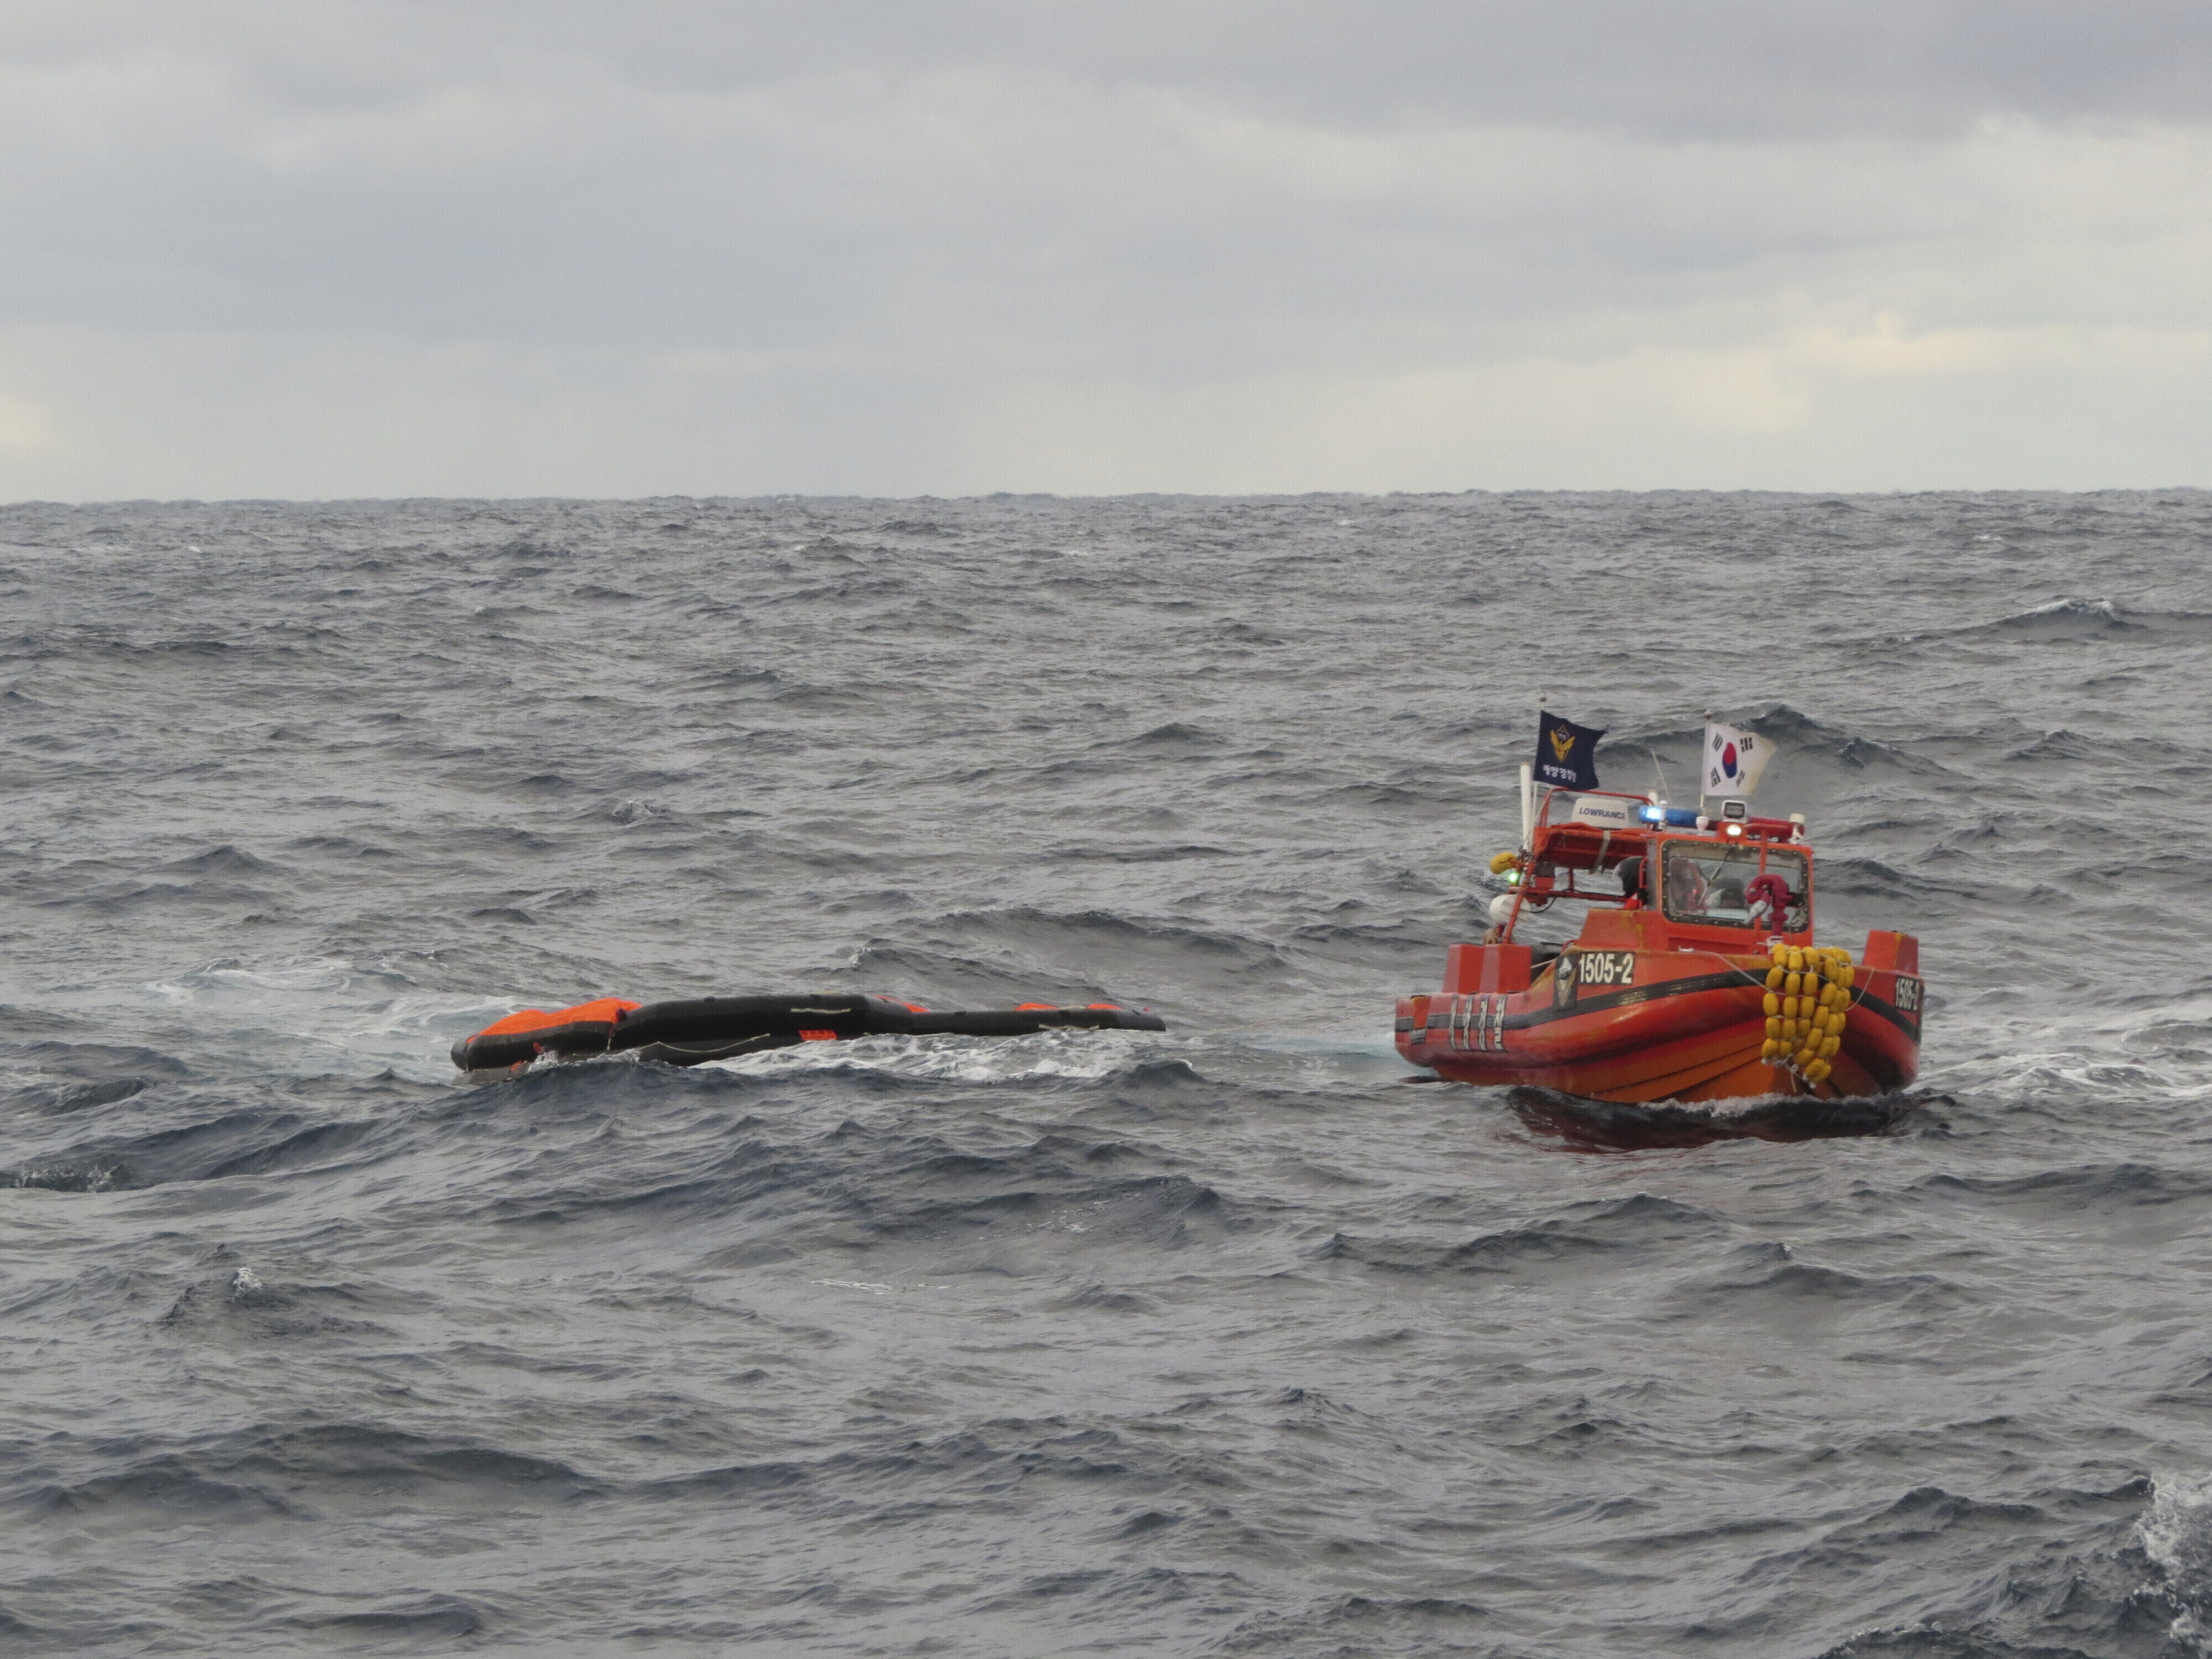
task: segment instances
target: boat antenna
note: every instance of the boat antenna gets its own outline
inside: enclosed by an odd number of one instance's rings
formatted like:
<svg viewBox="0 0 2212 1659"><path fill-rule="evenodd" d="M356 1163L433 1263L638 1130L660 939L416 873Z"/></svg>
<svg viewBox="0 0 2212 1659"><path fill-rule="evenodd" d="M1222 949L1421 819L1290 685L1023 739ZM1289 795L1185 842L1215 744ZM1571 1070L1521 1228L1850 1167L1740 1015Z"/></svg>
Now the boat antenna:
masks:
<svg viewBox="0 0 2212 1659"><path fill-rule="evenodd" d="M1647 742L1647 752L1652 759L1658 783L1658 794L1661 800L1669 800L1671 797L1664 779L1663 771L1655 749Z"/></svg>

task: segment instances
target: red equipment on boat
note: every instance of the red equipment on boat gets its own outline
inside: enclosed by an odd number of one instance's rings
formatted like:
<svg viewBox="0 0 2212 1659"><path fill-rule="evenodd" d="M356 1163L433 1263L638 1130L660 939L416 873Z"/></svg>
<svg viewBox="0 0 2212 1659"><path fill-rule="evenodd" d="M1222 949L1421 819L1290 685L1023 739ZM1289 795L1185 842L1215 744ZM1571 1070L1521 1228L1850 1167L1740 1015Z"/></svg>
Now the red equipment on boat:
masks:
<svg viewBox="0 0 2212 1659"><path fill-rule="evenodd" d="M1496 862L1512 868L1517 887L1496 942L1449 946L1443 991L1398 1001L1395 1043L1407 1061L1454 1080L1485 1085L1527 1085L1614 1103L1699 1102L1777 1095L1872 1096L1902 1090L1917 1076L1923 994L1917 938L1899 932L1871 931L1861 959L1814 946L1814 855L1801 821L1733 816L1717 820L1625 793L1552 791L1534 818L1524 848ZM1511 941L1522 914L1565 899L1594 902L1577 937L1542 962L1537 948ZM1630 862L1631 890L1598 892L1587 884Z"/></svg>

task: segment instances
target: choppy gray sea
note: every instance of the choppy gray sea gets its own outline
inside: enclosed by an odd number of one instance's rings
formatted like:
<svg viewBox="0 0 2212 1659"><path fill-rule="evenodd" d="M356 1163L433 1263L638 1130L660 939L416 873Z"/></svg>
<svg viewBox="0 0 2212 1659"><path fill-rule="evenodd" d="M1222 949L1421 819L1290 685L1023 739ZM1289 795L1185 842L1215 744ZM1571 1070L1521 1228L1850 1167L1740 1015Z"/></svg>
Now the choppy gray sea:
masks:
<svg viewBox="0 0 2212 1659"><path fill-rule="evenodd" d="M9 1653L1065 1654L1942 1658L2212 1654L2212 495L1715 496L1711 495L46 506L0 507L5 1025L0 1041L0 1650ZM1722 1116L1653 1124L1541 1096L1411 1083L1389 1038L1394 998L1437 983L1446 945L1477 933L1540 696L1607 733L1606 781L1682 793L1708 709L1775 740L1761 807L1807 811L1820 850L1823 943L1915 930L1931 992L1921 1085L1856 1136ZM465 1085L449 1044L524 1004L821 988L883 991L940 1006L1109 999L1158 1009L1171 1031L825 1043L686 1073L623 1058Z"/></svg>

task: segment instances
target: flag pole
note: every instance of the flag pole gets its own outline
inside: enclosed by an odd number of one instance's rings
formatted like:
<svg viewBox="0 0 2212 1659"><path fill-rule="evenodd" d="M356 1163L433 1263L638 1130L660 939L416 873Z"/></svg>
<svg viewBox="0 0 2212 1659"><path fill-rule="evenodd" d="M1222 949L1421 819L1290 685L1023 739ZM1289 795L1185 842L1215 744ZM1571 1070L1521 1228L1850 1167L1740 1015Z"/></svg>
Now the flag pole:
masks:
<svg viewBox="0 0 2212 1659"><path fill-rule="evenodd" d="M1519 769L1519 779L1522 828L1522 848L1525 853L1532 848L1535 811L1532 763L1523 761ZM1539 696L1539 724L1541 731L1547 697Z"/></svg>
<svg viewBox="0 0 2212 1659"><path fill-rule="evenodd" d="M1698 777L1700 792L1697 811L1701 817L1707 816L1705 785L1711 764L1709 742L1711 727L1715 719L1714 711L1709 708L1704 712L1707 728L1700 734Z"/></svg>

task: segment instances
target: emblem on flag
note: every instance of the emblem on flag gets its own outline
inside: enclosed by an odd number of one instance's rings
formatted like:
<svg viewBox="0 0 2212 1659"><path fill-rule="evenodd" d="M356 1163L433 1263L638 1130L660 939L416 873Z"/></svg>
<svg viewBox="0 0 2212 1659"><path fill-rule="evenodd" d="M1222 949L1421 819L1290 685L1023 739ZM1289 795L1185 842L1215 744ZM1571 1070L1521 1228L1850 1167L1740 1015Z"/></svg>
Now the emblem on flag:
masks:
<svg viewBox="0 0 2212 1659"><path fill-rule="evenodd" d="M1599 788L1593 751L1604 729L1586 728L1556 716L1544 715L1540 720L1540 733L1533 773L1537 780L1553 787L1577 789Z"/></svg>
<svg viewBox="0 0 2212 1659"><path fill-rule="evenodd" d="M1711 722L1705 726L1700 789L1703 796L1748 799L1753 793L1760 775L1771 755L1771 747L1754 732Z"/></svg>

